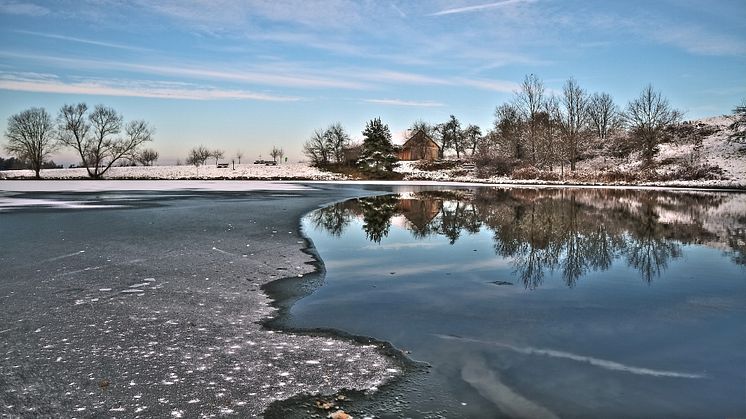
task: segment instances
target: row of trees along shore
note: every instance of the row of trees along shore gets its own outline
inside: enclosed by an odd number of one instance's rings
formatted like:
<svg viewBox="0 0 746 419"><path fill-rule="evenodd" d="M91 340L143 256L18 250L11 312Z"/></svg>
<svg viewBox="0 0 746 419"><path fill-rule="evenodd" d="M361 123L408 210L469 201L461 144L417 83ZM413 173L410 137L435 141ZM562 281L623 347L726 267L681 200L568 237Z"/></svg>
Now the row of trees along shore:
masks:
<svg viewBox="0 0 746 419"><path fill-rule="evenodd" d="M186 164L197 166L205 165L209 159L214 158L216 166L218 164L219 160L225 158L225 150L219 149L210 149L202 145L198 145L189 150L186 160ZM284 150L274 145L269 154L273 162L281 161L285 154ZM244 154L240 149L235 154L235 161L240 165ZM177 161L177 165L181 165L180 160Z"/></svg>
<svg viewBox="0 0 746 419"><path fill-rule="evenodd" d="M674 136L683 116L682 112L672 107L664 95L649 85L622 109L614 101L610 94L602 92L590 93L583 89L574 78L567 79L560 92L555 93L546 89L542 80L533 74L528 74L511 100L495 107L493 126L485 133L476 125L464 125L453 115L444 123L434 124L420 120L413 122L408 131L409 135L421 130L439 144L440 159L449 151L458 159L467 158L473 161L482 173L493 175L509 175L514 168L528 166L541 170L576 170L578 161L594 156L625 157L637 152L645 167L651 167L660 144ZM303 151L307 158L316 166L356 165L361 169L374 172L382 170L381 164L371 162L371 157L386 160L386 167L392 166L391 158L396 149L391 144L387 126L375 119L367 123L362 144L354 144L342 125L336 122L325 129L317 129L305 144ZM745 142L746 108L745 104L735 108L736 119L731 128L734 132L733 140ZM390 142L373 141L370 129L380 125L387 133ZM693 139L695 152L702 148L702 136Z"/></svg>
<svg viewBox="0 0 746 419"><path fill-rule="evenodd" d="M144 165L151 165L159 156L155 150L141 148L144 143L152 141L155 129L143 120L133 120L125 123L123 116L113 108L98 104L90 111L85 103L62 106L55 120L44 108L31 108L9 117L5 136L7 140L5 150L24 166L33 170L36 178L40 178L40 170L50 166L48 159L51 154L64 147L69 147L76 151L80 159L80 165L86 168L89 177L99 180L116 162L124 160L137 161Z"/></svg>

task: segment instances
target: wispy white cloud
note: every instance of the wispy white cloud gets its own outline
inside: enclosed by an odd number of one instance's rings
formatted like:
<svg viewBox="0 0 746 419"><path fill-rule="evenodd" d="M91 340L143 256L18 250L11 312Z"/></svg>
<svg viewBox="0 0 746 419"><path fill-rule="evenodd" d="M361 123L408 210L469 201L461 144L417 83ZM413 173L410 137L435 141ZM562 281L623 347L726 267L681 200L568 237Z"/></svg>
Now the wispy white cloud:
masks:
<svg viewBox="0 0 746 419"><path fill-rule="evenodd" d="M245 36L252 41L266 41L303 46L339 54L352 55L356 56L363 55L362 49L358 46L347 43L335 41L325 38L321 39L318 35L301 32L272 32L264 31L260 33L250 33Z"/></svg>
<svg viewBox="0 0 746 419"><path fill-rule="evenodd" d="M182 83L147 81L137 80L103 80L91 79L75 81L64 81L56 77L48 75L37 75L33 73L22 73L18 74L0 73L0 89L5 90L65 94L152 98L163 99L202 100L245 100L268 101L298 101L302 98L241 90L220 89L211 87Z"/></svg>
<svg viewBox="0 0 746 419"><path fill-rule="evenodd" d="M306 0L269 1L259 0L236 1L230 0L164 0L155 2L147 0L140 0L140 6L166 16L193 22L214 24L238 27L245 26L255 19L259 19L277 22L284 22L313 27L339 27L354 24L361 19L359 3L348 0L330 0L310 2Z"/></svg>
<svg viewBox="0 0 746 419"><path fill-rule="evenodd" d="M452 83L445 79L437 77L414 73L384 70L380 71L361 71L356 73L356 77L363 78L361 79L389 82L423 85L447 85Z"/></svg>
<svg viewBox="0 0 746 419"><path fill-rule="evenodd" d="M378 85L370 82L381 82L400 85L422 85L465 86L483 90L503 92L512 92L518 86L512 82L497 80L460 78L441 78L415 73L384 70L336 69L318 74L305 72L299 68L294 69L282 62L271 63L259 71L255 69L229 69L193 66L187 63L174 63L170 65L130 63L112 60L94 60L44 55L24 54L4 51L0 51L0 57L4 56L41 62L69 68L83 68L101 70L119 70L142 74L176 77L184 79L226 81L254 85L306 88L331 88L349 90L374 90ZM437 107L445 104L438 102L424 102L393 99L372 99L379 101L373 103L403 106Z"/></svg>
<svg viewBox="0 0 746 419"><path fill-rule="evenodd" d="M491 9L502 7L517 3L525 3L533 1L531 0L504 0L504 1L482 4L441 10L428 15L431 16L438 16L456 14L476 12Z"/></svg>
<svg viewBox="0 0 746 419"><path fill-rule="evenodd" d="M481 79L472 79L460 78L455 81L463 85L477 88L483 90L493 91L505 93L511 93L518 90L521 87L518 83L510 81Z"/></svg>
<svg viewBox="0 0 746 419"><path fill-rule="evenodd" d="M742 56L746 55L746 41L736 38L704 30L696 26L688 25L667 26L665 29L655 28L655 30L649 30L650 28L639 27L638 30L644 32L649 37L658 42L680 48L694 54L718 56Z"/></svg>
<svg viewBox="0 0 746 419"><path fill-rule="evenodd" d="M303 74L299 69L295 74L284 73L275 68L265 68L263 72L248 68L244 69L239 68L229 69L194 66L188 63L157 64L144 64L130 63L113 60L93 60L46 55L20 54L12 52L0 51L0 56L12 57L75 68L121 70L146 74L153 74L204 80L220 80L262 85L308 88L366 89L370 87L363 83L351 80L337 79L310 74Z"/></svg>
<svg viewBox="0 0 746 419"><path fill-rule="evenodd" d="M570 23L584 26L597 31L609 31L624 34L628 37L639 38L646 42L652 42L662 45L666 45L698 55L719 56L746 56L746 44L741 37L730 35L720 32L718 28L706 28L694 22L674 22L662 17L624 17L602 14L593 14L591 15L578 17Z"/></svg>
<svg viewBox="0 0 746 419"><path fill-rule="evenodd" d="M397 106L416 107L441 107L446 105L440 102L430 101L416 101L397 99L365 99L364 102L369 103L383 105Z"/></svg>
<svg viewBox="0 0 746 419"><path fill-rule="evenodd" d="M64 35L55 34L22 30L13 31L17 33L47 38L52 39L68 41L110 48L121 49L135 51L154 51L151 49L126 45L93 40L68 36Z"/></svg>
<svg viewBox="0 0 746 419"><path fill-rule="evenodd" d="M22 15L31 16L41 16L49 14L50 10L48 8L32 3L0 0L0 14Z"/></svg>
<svg viewBox="0 0 746 419"><path fill-rule="evenodd" d="M408 17L407 13L406 13L399 7L394 3L391 3L390 6L401 18L405 18Z"/></svg>

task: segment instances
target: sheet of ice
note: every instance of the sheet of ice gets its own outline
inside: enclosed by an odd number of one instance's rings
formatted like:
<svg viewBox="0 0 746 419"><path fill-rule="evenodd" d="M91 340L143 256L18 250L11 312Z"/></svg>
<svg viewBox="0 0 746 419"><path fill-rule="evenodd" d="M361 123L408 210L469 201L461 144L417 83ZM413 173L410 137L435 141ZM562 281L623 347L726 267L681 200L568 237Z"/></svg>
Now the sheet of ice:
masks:
<svg viewBox="0 0 746 419"><path fill-rule="evenodd" d="M0 212L11 209L22 207L32 206L49 208L72 209L80 209L84 208L88 209L95 208L119 208L123 206L119 205L107 205L98 203L94 204L87 201L68 201L48 199L39 199L17 198L10 196L0 196Z"/></svg>
<svg viewBox="0 0 746 419"><path fill-rule="evenodd" d="M219 191L233 192L262 190L277 191L296 191L309 189L301 184L286 182L264 181L188 180L120 180L113 182L109 180L32 180L16 181L0 180L0 191L11 192L63 192L67 191L82 192L127 191L172 191L176 190ZM1 200L9 197L0 197ZM75 205L81 202L74 202Z"/></svg>

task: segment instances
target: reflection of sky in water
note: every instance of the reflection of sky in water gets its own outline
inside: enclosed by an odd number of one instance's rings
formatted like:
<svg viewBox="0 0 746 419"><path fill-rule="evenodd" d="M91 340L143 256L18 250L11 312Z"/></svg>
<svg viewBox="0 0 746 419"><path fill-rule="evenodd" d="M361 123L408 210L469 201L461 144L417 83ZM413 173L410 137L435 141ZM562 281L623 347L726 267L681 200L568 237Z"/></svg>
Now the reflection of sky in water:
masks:
<svg viewBox="0 0 746 419"><path fill-rule="evenodd" d="M523 192L516 194L414 197L425 202L356 201L340 204L323 221L318 212L303 219L303 230L312 239L328 270L324 285L291 308L292 325L303 327L331 327L388 341L434 366L427 385L447 391L442 400L413 402L413 406L450 408L453 415L495 411L511 416L541 417L570 416L736 416L745 414L744 386L746 355L746 270L735 263L743 237L732 238L722 231L743 231L742 224L712 232L702 226L714 223L707 215L728 200L729 195L696 196L623 193L624 199L598 193Z"/></svg>

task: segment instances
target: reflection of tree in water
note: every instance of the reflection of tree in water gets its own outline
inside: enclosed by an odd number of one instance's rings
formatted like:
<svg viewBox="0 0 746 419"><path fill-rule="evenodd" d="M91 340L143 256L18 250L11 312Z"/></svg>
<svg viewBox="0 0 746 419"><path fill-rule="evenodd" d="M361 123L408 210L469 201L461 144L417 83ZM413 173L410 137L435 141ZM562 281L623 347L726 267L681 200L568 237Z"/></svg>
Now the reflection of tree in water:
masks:
<svg viewBox="0 0 746 419"><path fill-rule="evenodd" d="M311 212L308 217L313 225L318 229L322 229L334 236L339 237L344 231L355 216L355 215L351 209L343 203L338 203Z"/></svg>
<svg viewBox="0 0 746 419"><path fill-rule="evenodd" d="M387 237L391 224L391 218L396 214L397 210L398 197L393 195L386 195L367 198L359 200L360 209L363 217L363 229L368 239L379 244L383 237Z"/></svg>
<svg viewBox="0 0 746 419"><path fill-rule="evenodd" d="M743 217L739 220L741 227L730 228L726 228L727 242L728 245L731 250L728 253L734 263L741 265L746 265L746 226L746 217Z"/></svg>
<svg viewBox="0 0 746 419"><path fill-rule="evenodd" d="M638 221L629 232L630 239L625 240L625 247L624 251L628 264L639 271L643 279L649 283L656 277L660 276L661 272L667 268L668 259L681 257L681 248L679 243L664 238L663 224L659 223L653 207L649 205L644 205Z"/></svg>
<svg viewBox="0 0 746 419"><path fill-rule="evenodd" d="M363 198L334 205L311 215L313 224L339 236L355 216L363 219L363 228L369 240L379 243L388 233L393 215L402 215L406 220L406 226L416 240L435 235L445 236L452 245L465 233L476 233L485 228L493 232L494 249L497 255L510 259L519 278L527 288L533 289L541 285L547 273L559 273L568 286L573 287L580 278L591 272L608 270L616 259L625 260L630 267L638 271L644 281L649 282L662 274L671 259L681 257L681 244L713 242L718 239L717 235L705 229L702 221L707 210L718 207L725 199L724 194L674 193L654 191L559 189L493 189L482 188L471 191L427 191L400 198L394 195ZM727 243L734 262L746 265L746 242L743 227L728 231Z"/></svg>

